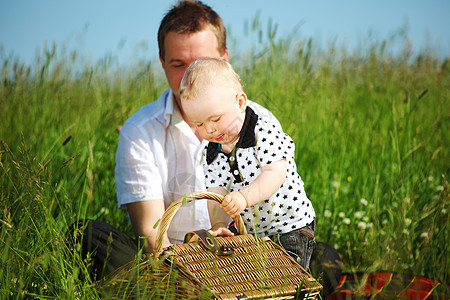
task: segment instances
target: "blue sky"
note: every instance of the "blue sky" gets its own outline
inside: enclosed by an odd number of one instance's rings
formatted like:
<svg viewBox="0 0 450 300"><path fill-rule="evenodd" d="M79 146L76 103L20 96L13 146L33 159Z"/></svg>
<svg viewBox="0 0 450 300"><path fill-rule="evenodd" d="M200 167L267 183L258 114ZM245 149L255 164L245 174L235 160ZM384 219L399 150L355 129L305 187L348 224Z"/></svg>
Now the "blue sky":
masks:
<svg viewBox="0 0 450 300"><path fill-rule="evenodd" d="M55 42L60 48L63 44L69 49L76 49L86 57L96 60L110 54L118 57L122 65L128 63L137 55L153 58L157 56L156 34L161 18L175 1L151 1L135 0L131 1L105 0L90 1L86 0L68 1L47 0L31 1L0 0L0 48L0 57L12 55L28 63L32 63L37 48L42 49L46 41ZM358 0L345 1L267 0L204 0L221 15L232 36L239 42L245 42L244 31L244 21L250 21L259 10L264 29L266 29L269 18L280 27L277 36L284 36L292 31L298 25L298 34L305 38L312 38L323 46L333 38L339 44L354 46L363 38L385 39L406 25L413 49L417 51L429 45L438 49L441 56L448 56L450 52L450 0L378 0L374 1Z"/></svg>

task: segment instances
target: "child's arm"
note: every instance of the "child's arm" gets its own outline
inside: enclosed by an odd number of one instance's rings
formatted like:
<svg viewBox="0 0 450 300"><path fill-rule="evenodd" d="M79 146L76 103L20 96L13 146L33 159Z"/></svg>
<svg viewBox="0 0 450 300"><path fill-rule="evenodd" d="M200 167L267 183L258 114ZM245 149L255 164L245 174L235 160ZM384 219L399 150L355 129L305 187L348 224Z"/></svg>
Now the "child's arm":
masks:
<svg viewBox="0 0 450 300"><path fill-rule="evenodd" d="M270 198L280 187L286 179L287 163L285 159L283 159L266 165L261 168L261 174L251 183L238 192L231 192L225 196L221 205L222 209L230 216L233 218L241 213L246 208L253 206L261 201Z"/></svg>
<svg viewBox="0 0 450 300"><path fill-rule="evenodd" d="M209 215L211 224L211 229L208 231L214 236L233 236L234 234L228 229L228 225L230 222L230 216L222 210L218 202L210 200L211 201L207 201ZM212 192L225 196L228 192L222 187L213 187L208 189L208 192Z"/></svg>

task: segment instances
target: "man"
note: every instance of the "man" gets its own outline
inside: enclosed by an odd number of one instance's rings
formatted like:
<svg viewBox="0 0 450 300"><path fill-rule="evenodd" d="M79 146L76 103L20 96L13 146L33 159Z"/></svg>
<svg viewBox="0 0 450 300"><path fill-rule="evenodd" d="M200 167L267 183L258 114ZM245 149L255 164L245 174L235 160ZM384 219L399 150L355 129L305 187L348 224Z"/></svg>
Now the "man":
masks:
<svg viewBox="0 0 450 300"><path fill-rule="evenodd" d="M226 45L226 32L222 19L208 6L196 1L180 1L165 16L161 22L158 34L158 41L160 61L166 75L170 88L164 92L159 99L143 107L128 119L121 129L116 157L115 177L119 207L127 210L136 236L146 252L151 250L155 243L158 221L170 203L187 193L205 190L204 173L200 163L202 150L204 145L198 133L186 117L181 108L178 89L184 72L190 64L200 57L216 57L228 61L229 55ZM83 256L94 249L92 279L98 279L133 259L138 250L138 242L105 223L90 219L83 233ZM192 202L183 206L173 219L163 242L163 247L182 242L186 232L211 228L209 220L206 200ZM280 124L268 110L249 100L248 105L259 115L269 119L281 128ZM217 234L231 235L230 231L224 229Z"/></svg>
<svg viewBox="0 0 450 300"><path fill-rule="evenodd" d="M158 100L145 106L128 119L121 129L116 157L116 183L119 206L127 209L136 235L148 237L144 248L149 251L153 248L157 230L156 224L170 203L187 193L205 190L204 175L200 162L203 145L200 137L194 126L189 121L181 108L178 89L184 72L190 64L200 57L216 57L228 61L229 55L226 45L226 32L221 18L209 7L199 2L185 1L179 3L170 10L162 20L158 33L158 38L160 61L170 86ZM163 246L182 242L185 234L190 231L210 228L206 201L197 201L187 205L175 216L170 225L167 236L164 240ZM271 113L255 103L250 103L257 113L269 116L280 126Z"/></svg>

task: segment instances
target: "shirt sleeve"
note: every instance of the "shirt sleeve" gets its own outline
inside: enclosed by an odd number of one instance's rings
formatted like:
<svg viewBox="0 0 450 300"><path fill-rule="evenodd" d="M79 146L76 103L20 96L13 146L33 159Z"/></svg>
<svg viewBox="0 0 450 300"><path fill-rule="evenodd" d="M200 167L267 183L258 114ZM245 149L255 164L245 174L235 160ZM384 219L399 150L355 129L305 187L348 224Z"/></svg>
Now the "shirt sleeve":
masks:
<svg viewBox="0 0 450 300"><path fill-rule="evenodd" d="M259 119L255 129L255 134L257 142L256 148L258 155L258 159L261 167L265 165L285 159L294 156L294 152L295 146L293 140L285 133L280 130L278 126L267 121L263 121Z"/></svg>
<svg viewBox="0 0 450 300"><path fill-rule="evenodd" d="M158 145L150 145L147 141L153 141L149 138L143 139L144 133L132 125L125 124L120 133L116 157L115 177L118 202L120 208L125 208L125 204L146 200L163 199L162 177L158 165L158 161L154 154L159 152L154 149Z"/></svg>
<svg viewBox="0 0 450 300"><path fill-rule="evenodd" d="M259 104L250 100L248 100L248 104L262 120L265 120L269 122L274 125L278 130L282 131L282 127L279 121L273 114L271 111Z"/></svg>

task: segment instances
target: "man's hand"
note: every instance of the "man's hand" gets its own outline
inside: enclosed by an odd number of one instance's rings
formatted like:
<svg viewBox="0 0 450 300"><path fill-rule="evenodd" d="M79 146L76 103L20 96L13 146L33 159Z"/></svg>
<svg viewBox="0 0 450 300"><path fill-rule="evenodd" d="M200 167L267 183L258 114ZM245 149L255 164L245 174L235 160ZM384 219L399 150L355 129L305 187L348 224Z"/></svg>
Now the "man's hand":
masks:
<svg viewBox="0 0 450 300"><path fill-rule="evenodd" d="M234 233L229 230L228 228L222 226L220 227L214 227L207 231L214 237L221 236L227 236L225 237L234 236Z"/></svg>
<svg viewBox="0 0 450 300"><path fill-rule="evenodd" d="M224 197L222 202L221 207L227 214L233 218L234 218L240 214L247 206L247 201L243 195L239 192L231 192Z"/></svg>

